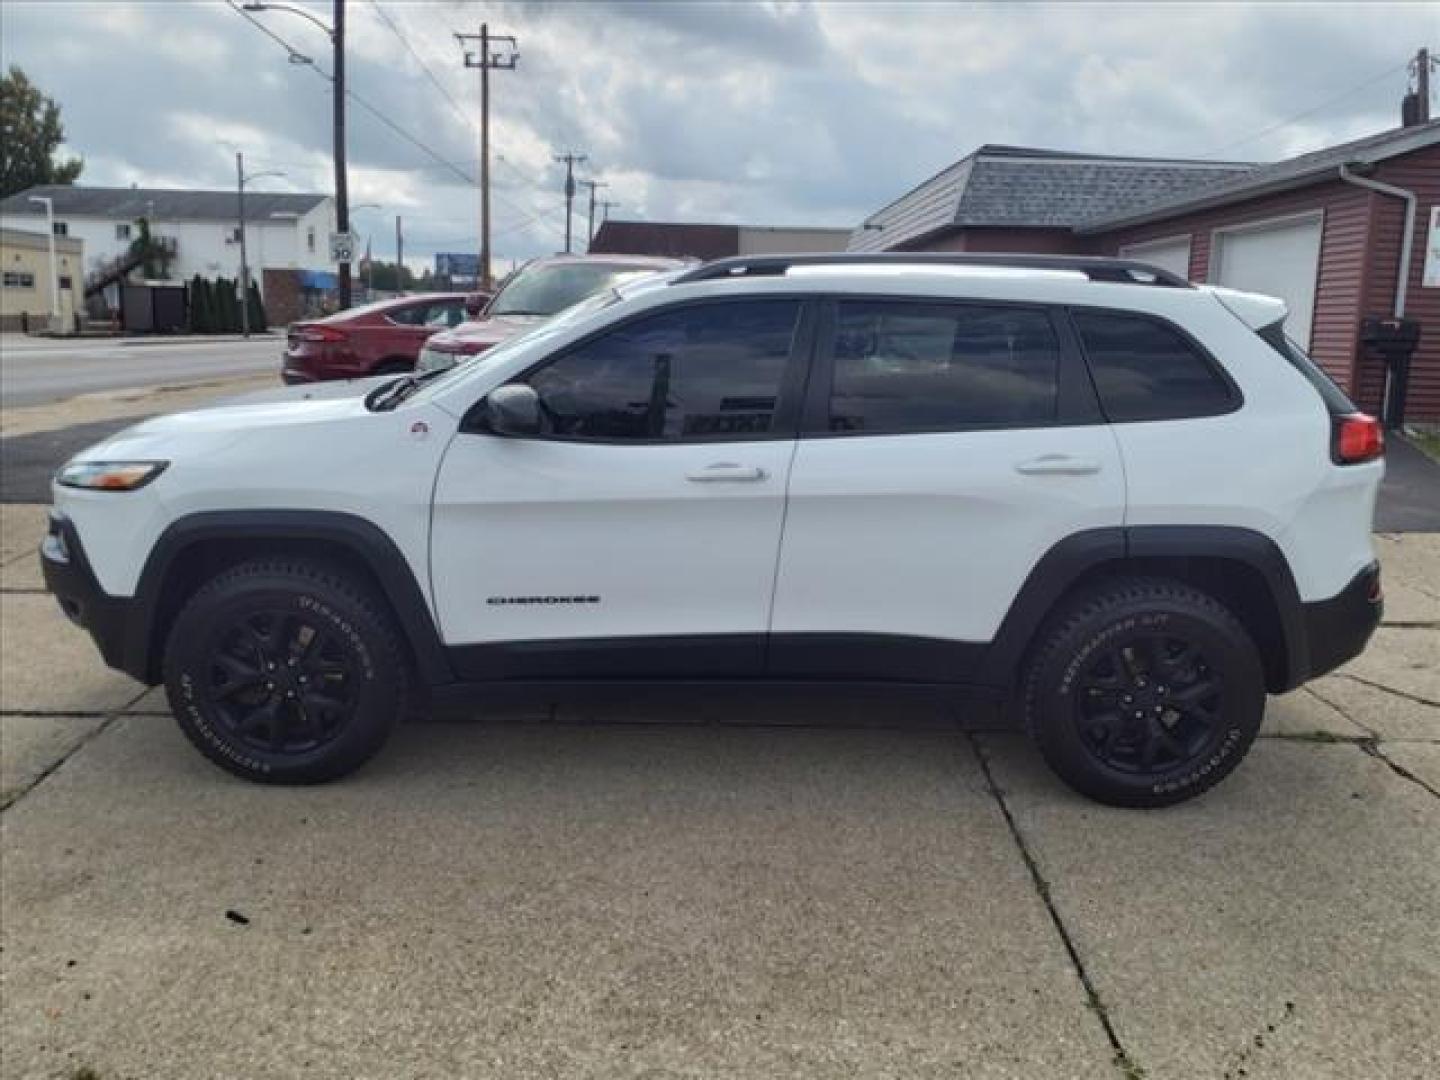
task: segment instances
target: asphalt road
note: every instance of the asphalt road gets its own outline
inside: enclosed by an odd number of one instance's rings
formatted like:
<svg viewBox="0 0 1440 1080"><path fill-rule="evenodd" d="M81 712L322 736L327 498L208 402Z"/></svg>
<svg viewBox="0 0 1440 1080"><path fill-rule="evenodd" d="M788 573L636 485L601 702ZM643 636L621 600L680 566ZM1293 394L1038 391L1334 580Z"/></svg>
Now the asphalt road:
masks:
<svg viewBox="0 0 1440 1080"><path fill-rule="evenodd" d="M182 339L39 339L7 334L0 338L0 406L33 405L102 390L180 384L190 381L277 372L277 379L284 339L278 334L261 335L250 340L202 341Z"/></svg>

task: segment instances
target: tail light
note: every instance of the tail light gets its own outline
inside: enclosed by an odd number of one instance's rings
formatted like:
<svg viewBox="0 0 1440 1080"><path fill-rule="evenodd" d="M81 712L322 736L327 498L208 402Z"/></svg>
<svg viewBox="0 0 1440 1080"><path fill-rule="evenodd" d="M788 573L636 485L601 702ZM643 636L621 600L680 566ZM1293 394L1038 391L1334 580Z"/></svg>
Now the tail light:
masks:
<svg viewBox="0 0 1440 1080"><path fill-rule="evenodd" d="M1382 456L1384 451L1383 435L1380 423L1376 418L1364 413L1356 412L1332 417L1332 459L1338 464L1356 464L1366 462Z"/></svg>
<svg viewBox="0 0 1440 1080"><path fill-rule="evenodd" d="M342 330L330 326L314 325L301 329L298 336L300 340L312 343L333 343L346 340L347 334Z"/></svg>

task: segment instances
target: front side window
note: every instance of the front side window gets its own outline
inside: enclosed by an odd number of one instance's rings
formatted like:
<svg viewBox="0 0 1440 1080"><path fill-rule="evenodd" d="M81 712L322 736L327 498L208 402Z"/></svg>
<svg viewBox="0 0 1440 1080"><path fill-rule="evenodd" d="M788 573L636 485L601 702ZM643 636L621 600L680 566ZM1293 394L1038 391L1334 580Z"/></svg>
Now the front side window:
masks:
<svg viewBox="0 0 1440 1080"><path fill-rule="evenodd" d="M1236 403L1231 389L1191 341L1173 327L1155 319L1123 313L1078 310L1072 313L1106 417L1113 423L1208 416L1230 411Z"/></svg>
<svg viewBox="0 0 1440 1080"><path fill-rule="evenodd" d="M774 430L776 410L798 320L799 303L788 299L693 305L637 319L565 353L529 376L528 381L538 394L547 434L565 438L680 442L687 439L762 437Z"/></svg>
<svg viewBox="0 0 1440 1080"><path fill-rule="evenodd" d="M460 324L464 319L463 305L458 302L449 302L432 305L427 309L423 324L428 327L439 328L452 328Z"/></svg>
<svg viewBox="0 0 1440 1080"><path fill-rule="evenodd" d="M980 305L917 304L881 301L843 301L838 305L829 418L831 432L866 432L874 434L942 430L983 426L1020 426L1050 423L1056 418L1060 350L1049 316L1040 310Z"/></svg>
<svg viewBox="0 0 1440 1080"><path fill-rule="evenodd" d="M422 326L427 325L428 317L432 311L437 310L435 306L428 304L420 304L397 308L386 313L386 318L393 323L409 326Z"/></svg>

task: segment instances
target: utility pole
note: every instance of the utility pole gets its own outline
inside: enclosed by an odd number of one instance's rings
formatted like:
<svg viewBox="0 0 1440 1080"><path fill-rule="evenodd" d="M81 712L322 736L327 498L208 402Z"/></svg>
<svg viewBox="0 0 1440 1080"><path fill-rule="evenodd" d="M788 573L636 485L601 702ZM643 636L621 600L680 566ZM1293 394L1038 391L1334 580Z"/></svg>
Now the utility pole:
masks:
<svg viewBox="0 0 1440 1080"><path fill-rule="evenodd" d="M491 280L491 223L489 203L490 188L489 165L489 70L514 70L519 59L517 38L507 35L490 35L487 24L481 24L479 35L455 34L456 39L464 50L467 42L478 41L478 49L474 52L464 51L464 66L468 68L478 68L480 73L481 116L480 121L480 242L477 289L489 288ZM491 50L498 45L498 51Z"/></svg>
<svg viewBox="0 0 1440 1080"><path fill-rule="evenodd" d="M349 234L348 182L347 177L345 123L345 65L344 34L345 0L334 0L331 36L333 48L333 126L337 229L340 234ZM351 307L352 289L350 260L345 260L338 263L338 301L341 311Z"/></svg>
<svg viewBox="0 0 1440 1080"><path fill-rule="evenodd" d="M574 165L587 160L585 155L570 152L562 155L556 155L553 160L557 163L564 162L567 168L565 186L566 208L565 253L569 254L572 250L571 233L571 224L573 201L576 189L576 185L573 175Z"/></svg>
<svg viewBox="0 0 1440 1080"><path fill-rule="evenodd" d="M594 236L595 222L595 213L597 204L596 195L597 189L610 186L607 183L589 179L578 182L589 189L589 203L587 223L587 251Z"/></svg>
<svg viewBox="0 0 1440 1080"><path fill-rule="evenodd" d="M403 237L401 216L397 214L395 218L396 260L396 276L397 292L404 296L404 284Z"/></svg>
<svg viewBox="0 0 1440 1080"><path fill-rule="evenodd" d="M242 336L247 340L250 336L250 326L248 298L249 292L249 273L247 255L245 198L245 178L243 166L243 152L236 151L238 236L240 257L240 276Z"/></svg>
<svg viewBox="0 0 1440 1080"><path fill-rule="evenodd" d="M601 225L608 219L608 214L609 210L620 206L620 202L605 200L601 200L596 203L601 212Z"/></svg>

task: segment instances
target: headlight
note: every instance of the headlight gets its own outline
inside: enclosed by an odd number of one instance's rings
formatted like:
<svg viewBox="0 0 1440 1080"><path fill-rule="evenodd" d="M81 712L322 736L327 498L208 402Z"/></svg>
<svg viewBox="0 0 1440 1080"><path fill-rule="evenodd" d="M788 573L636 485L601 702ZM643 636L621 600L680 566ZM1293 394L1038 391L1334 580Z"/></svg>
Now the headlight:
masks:
<svg viewBox="0 0 1440 1080"><path fill-rule="evenodd" d="M134 462L73 462L62 467L56 478L58 484L76 488L109 491L132 491L144 486L161 473L170 464L165 461L138 461Z"/></svg>

